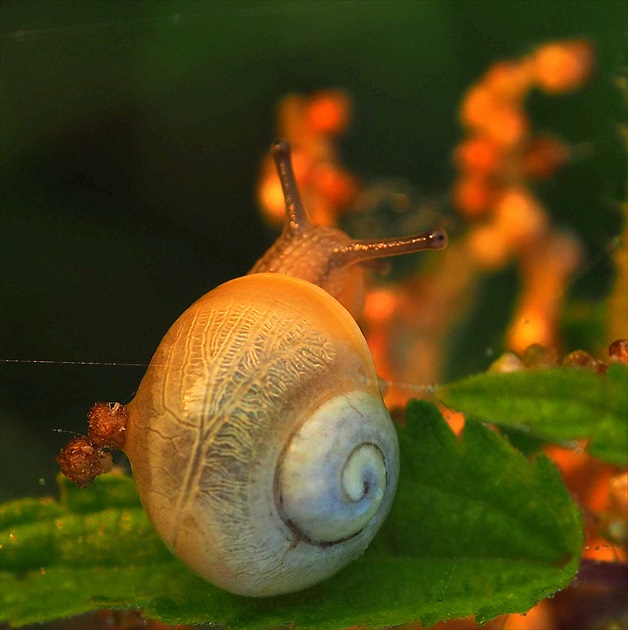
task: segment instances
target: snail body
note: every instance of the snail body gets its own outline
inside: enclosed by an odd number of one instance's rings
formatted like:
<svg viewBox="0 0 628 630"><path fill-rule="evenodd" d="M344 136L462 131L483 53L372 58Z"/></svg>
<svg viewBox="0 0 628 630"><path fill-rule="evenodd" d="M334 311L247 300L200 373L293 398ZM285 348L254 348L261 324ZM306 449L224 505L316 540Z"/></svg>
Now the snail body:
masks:
<svg viewBox="0 0 628 630"><path fill-rule="evenodd" d="M207 581L232 592L252 596L266 596L300 590L329 577L363 553L389 512L400 473L397 434L381 397L375 368L366 342L350 311L358 312L362 299L360 262L382 256L444 246L447 238L441 230L410 238L379 241L353 241L340 230L311 225L296 190L286 143L277 143L273 150L286 200L287 219L283 234L248 275L225 283L198 299L172 326L160 344L133 400L126 407L99 403L105 423L91 422L87 446L98 452L121 444L130 461L140 497L151 522L170 550ZM82 485L91 480L95 469L81 477L86 468L72 465L72 456L85 452L85 443L67 446L59 458L63 471ZM117 419L115 444L102 437L100 427L109 425Z"/></svg>

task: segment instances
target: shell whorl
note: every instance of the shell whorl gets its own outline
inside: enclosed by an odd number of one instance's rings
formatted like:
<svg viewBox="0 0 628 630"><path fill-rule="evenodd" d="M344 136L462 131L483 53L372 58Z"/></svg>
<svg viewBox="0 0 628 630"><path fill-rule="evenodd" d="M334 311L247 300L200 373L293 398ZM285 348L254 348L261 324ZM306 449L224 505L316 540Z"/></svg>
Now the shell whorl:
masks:
<svg viewBox="0 0 628 630"><path fill-rule="evenodd" d="M380 402L369 393L355 391L342 394L326 402L312 414L291 438L283 455L277 477L276 497L281 515L298 536L314 545L329 546L351 538L364 530L379 510L387 492L394 491L388 485L396 483L396 437L390 431L390 421Z"/></svg>

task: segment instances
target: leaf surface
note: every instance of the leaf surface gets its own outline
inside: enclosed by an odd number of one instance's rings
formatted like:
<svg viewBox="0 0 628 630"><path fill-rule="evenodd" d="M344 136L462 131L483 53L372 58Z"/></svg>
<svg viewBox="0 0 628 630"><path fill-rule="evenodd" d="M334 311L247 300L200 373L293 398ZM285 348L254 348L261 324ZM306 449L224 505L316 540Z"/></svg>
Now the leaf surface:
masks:
<svg viewBox="0 0 628 630"><path fill-rule="evenodd" d="M400 429L401 481L390 517L365 555L330 580L300 593L265 599L253 599L232 595L203 582L169 554L150 526L135 493L132 479L118 475L102 476L90 489L80 490L62 479L61 502L23 500L2 506L0 539L2 619L16 625L45 621L103 608L142 608L146 617L173 623L218 623L230 628L262 629L284 624L315 630L353 626L384 627L419 620L426 625L474 614L482 622L505 612L524 612L540 600L567 585L576 573L583 540L580 516L552 464L543 455L530 462L503 438L478 422L468 421L462 441L458 441L433 405L415 401L408 406L406 428Z"/></svg>
<svg viewBox="0 0 628 630"><path fill-rule="evenodd" d="M628 465L628 367L618 364L610 366L608 374L601 376L585 370L563 367L541 370L527 370L505 374L486 373L469 377L439 388L435 395L442 403L467 415L502 426L522 429L549 441L562 442L580 439L589 439L587 449L591 455L620 466Z"/></svg>

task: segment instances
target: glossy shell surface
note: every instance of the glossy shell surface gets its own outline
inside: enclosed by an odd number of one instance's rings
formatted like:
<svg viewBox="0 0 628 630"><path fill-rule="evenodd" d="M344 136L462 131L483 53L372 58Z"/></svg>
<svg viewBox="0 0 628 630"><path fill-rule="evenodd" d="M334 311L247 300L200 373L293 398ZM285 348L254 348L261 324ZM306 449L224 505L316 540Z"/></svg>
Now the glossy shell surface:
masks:
<svg viewBox="0 0 628 630"><path fill-rule="evenodd" d="M155 528L171 550L203 578L229 591L250 596L264 596L300 590L330 576L365 551L390 509L398 477L398 449L396 432L381 399L373 362L362 333L349 313L323 290L308 282L281 274L260 273L229 281L202 297L175 322L158 347L134 400L128 405L129 419L125 444L143 504Z"/></svg>

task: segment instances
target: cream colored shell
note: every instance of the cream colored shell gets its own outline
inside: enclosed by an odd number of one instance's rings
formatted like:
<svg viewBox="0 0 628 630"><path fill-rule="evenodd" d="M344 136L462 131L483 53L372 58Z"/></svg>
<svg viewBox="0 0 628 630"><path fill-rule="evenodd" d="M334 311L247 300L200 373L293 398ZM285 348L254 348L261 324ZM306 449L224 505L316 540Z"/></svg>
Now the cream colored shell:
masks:
<svg viewBox="0 0 628 630"><path fill-rule="evenodd" d="M227 590L244 595L265 596L299 590L329 577L362 553L372 539L390 509L398 477L398 450L396 433L382 401L370 352L358 327L345 308L316 285L290 276L260 273L229 281L198 300L175 322L158 347L134 400L128 405L129 419L125 446L142 501L152 523L171 550L205 579Z"/></svg>

